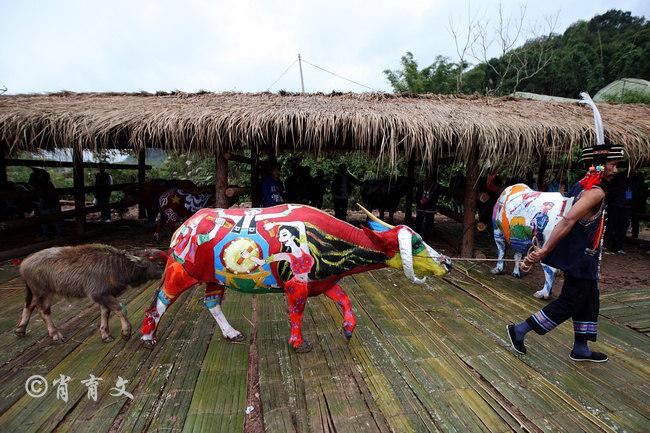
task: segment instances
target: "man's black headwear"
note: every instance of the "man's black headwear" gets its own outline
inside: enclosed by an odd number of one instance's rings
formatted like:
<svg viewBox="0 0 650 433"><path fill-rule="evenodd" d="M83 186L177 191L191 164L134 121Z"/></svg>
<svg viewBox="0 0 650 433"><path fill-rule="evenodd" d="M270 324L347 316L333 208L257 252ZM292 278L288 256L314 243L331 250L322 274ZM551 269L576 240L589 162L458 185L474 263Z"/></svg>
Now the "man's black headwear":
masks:
<svg viewBox="0 0 650 433"><path fill-rule="evenodd" d="M582 98L580 103L589 105L592 109L594 118L596 133L596 145L582 149L581 161L596 165L602 165L609 161L617 161L625 158L623 146L616 145L609 143L605 143L602 119L598 109L596 105L587 93L585 92L580 94Z"/></svg>

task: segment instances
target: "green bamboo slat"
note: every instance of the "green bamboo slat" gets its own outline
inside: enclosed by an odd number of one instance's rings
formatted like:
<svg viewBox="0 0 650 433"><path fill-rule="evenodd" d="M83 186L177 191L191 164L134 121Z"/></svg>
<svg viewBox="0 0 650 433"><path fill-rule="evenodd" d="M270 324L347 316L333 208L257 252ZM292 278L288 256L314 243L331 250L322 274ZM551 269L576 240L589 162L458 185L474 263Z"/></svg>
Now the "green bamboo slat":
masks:
<svg viewBox="0 0 650 433"><path fill-rule="evenodd" d="M449 332L450 324L454 323L453 329L456 326L462 326L462 321L454 320L451 318L443 319L434 321L444 324L441 329L442 333L449 335L449 342L453 344L454 349L465 356L469 356L462 351L468 347L462 340L466 339L466 335L472 335L474 329L467 329L464 331L458 330L455 332ZM424 294L421 290L412 290L412 293L404 294L394 299L395 304L403 302L413 306L421 305L422 301L418 302L418 298ZM537 410L527 405L524 413L528 419L534 420L540 417L544 412L552 409L552 407L542 407ZM551 404L555 403L551 400L544 403ZM409 308L405 308L405 313L409 313ZM526 397L526 392L518 397ZM536 401L538 407L542 402ZM412 314L418 314L416 312Z"/></svg>
<svg viewBox="0 0 650 433"><path fill-rule="evenodd" d="M200 432L204 431L221 432L239 432L243 430L246 404L248 358L250 345L248 341L238 344L231 343L224 340L220 331L216 330L203 360L201 371L197 379L192 398L183 427L182 432ZM234 327L249 336L251 330L250 323L245 319L251 317L251 296L233 292L228 294L227 301L224 306L224 313Z"/></svg>
<svg viewBox="0 0 650 433"><path fill-rule="evenodd" d="M66 341L61 344L53 344L48 336L43 337L25 350L19 353L17 349L5 351L6 356L12 355L17 356L0 369L0 392L4 397L0 402L0 414L25 394L24 385L26 379L33 374L39 374L44 375L65 359L68 355L73 353L87 338L101 340L98 329L99 323L99 310L94 307L81 312L76 305L75 310L78 315L70 320L59 325L59 329L66 335ZM137 305L132 303L139 296L143 296L137 290L127 292L122 298L125 302L133 301L128 305ZM119 325L115 318L111 323L111 328L114 336L119 336ZM21 343L28 336L21 339L16 340ZM137 324L133 323L134 329L137 329ZM133 315L129 318L133 321Z"/></svg>
<svg viewBox="0 0 650 433"><path fill-rule="evenodd" d="M289 337L290 329L286 300L284 296L276 295L260 295L257 302L258 313L257 320L257 344L261 397L264 414L264 427L267 432L308 432L307 406L304 385L300 376L300 367L298 358L287 343ZM302 329L309 339L311 335L311 329L307 326Z"/></svg>
<svg viewBox="0 0 650 433"><path fill-rule="evenodd" d="M43 372L50 383L61 374L65 374L74 378L69 384L69 401L65 403L56 399L54 390L51 385L47 395L39 399L24 395L6 411L0 417L0 426L5 426L8 431L48 431L55 427L79 402L86 394L86 388L79 381L88 377L91 372L99 377L109 363L116 362L126 364L125 360L118 358L119 352L123 350L125 345L130 345L134 351L139 344L136 338L126 342L118 338L114 342L106 344L92 334L84 340L67 356L52 368ZM143 312L151 299L151 293L143 291L128 305L130 318L135 321L135 317L142 317ZM167 330L164 321L160 328L163 335Z"/></svg>
<svg viewBox="0 0 650 433"><path fill-rule="evenodd" d="M308 355L299 357L302 378L305 385L305 393L311 432L332 430L338 432L375 432L390 431L385 418L381 415L361 377L356 370L355 362L349 351L349 344L344 338L341 331L342 316L335 303L324 296L310 299L305 320L307 328L317 334L310 339L315 348Z"/></svg>
<svg viewBox="0 0 650 433"><path fill-rule="evenodd" d="M23 307L22 303L10 312L11 325L0 334L0 364L5 363L38 342L50 341L46 327L37 311L33 313L25 336L20 338L16 337L13 330L19 319ZM60 298L51 308L53 321L66 338L72 337L71 333L75 333L78 326L84 326L91 323L98 329L99 323L99 307L88 299L70 299ZM140 290L147 290L154 282L137 288L131 288L120 296L121 302L127 303L132 299L140 294ZM84 316L84 323L80 325L76 319L80 316ZM71 322L77 323L73 326L66 326Z"/></svg>
<svg viewBox="0 0 650 433"><path fill-rule="evenodd" d="M548 362L548 358L546 361L546 365L550 364ZM406 298L405 296L404 298ZM487 323L489 323L488 321ZM409 297L409 299L410 299L410 298ZM551 363L551 365L552 365L552 364Z"/></svg>
<svg viewBox="0 0 650 433"><path fill-rule="evenodd" d="M409 326L408 321L402 321L397 324L398 330L391 329L397 325L381 314L381 309L386 310L385 305L391 305L390 310L396 309L396 305L381 298L386 291L396 289L378 287L366 276L359 275L354 277L354 281L360 285L359 290L353 288L347 292L352 294L355 299L360 295L359 291L363 290L363 300L353 301L357 306L362 301L361 311L366 311L373 315L375 323L387 337L386 341L390 344L390 356L398 358L402 362L403 376L407 382L409 388L415 391L419 401L434 423L433 428L445 431L486 431L486 427L474 413L467 412L466 408L449 406L450 402L431 396L442 392L432 390L432 384L425 379L430 376L438 376L442 382L449 381L443 389L453 389L452 383L464 387L469 386L464 378L454 372L444 359L435 359L429 365L443 367L438 371L423 375L418 365L422 358L430 357L439 351L433 344L433 349L420 338L412 340L416 347L410 350L418 350L421 354L413 359L407 356L409 352L400 349L405 334L412 333L422 336ZM359 341L367 341L365 337ZM346 287L351 283L346 282Z"/></svg>
<svg viewBox="0 0 650 433"><path fill-rule="evenodd" d="M159 389L149 390L144 386L148 369L159 361L161 354L168 354L172 351L186 348L185 344L191 336L194 329L188 319L200 312L197 302L193 302L192 296L188 293L181 297L163 317L162 325L168 320L167 331L161 334L161 340L153 351L142 347L137 337L122 347L121 351L115 355L115 359L108 364L101 373L105 384L112 384L102 388L100 397L97 402L83 398L72 412L57 426L57 432L79 431L89 427L94 431L109 430L125 403L128 408L126 415L133 411L136 400L139 406L141 400L147 401L147 391L152 391L160 393ZM130 401L125 397L116 397L109 395L110 387L114 386L118 376L128 380L127 390L134 395L134 401ZM142 307L147 308L150 295ZM182 402L182 398L176 401Z"/></svg>

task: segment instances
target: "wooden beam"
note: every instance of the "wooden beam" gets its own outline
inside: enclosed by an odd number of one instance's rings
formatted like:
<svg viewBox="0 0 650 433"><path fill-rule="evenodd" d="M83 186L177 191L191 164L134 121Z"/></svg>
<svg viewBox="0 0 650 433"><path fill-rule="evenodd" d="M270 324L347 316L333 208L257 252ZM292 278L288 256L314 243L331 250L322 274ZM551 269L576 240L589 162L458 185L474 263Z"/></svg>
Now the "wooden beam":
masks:
<svg viewBox="0 0 650 433"><path fill-rule="evenodd" d="M76 227L75 231L78 235L83 234L85 227L86 214L83 210L85 206L84 175L83 156L83 150L79 147L73 147L73 178L76 222Z"/></svg>
<svg viewBox="0 0 650 433"><path fill-rule="evenodd" d="M478 149L477 147L471 151L466 163L466 181L464 199L463 232L461 246L461 257L473 257L475 228L475 217L479 168Z"/></svg>
<svg viewBox="0 0 650 433"><path fill-rule="evenodd" d="M47 167L74 168L74 162L64 161L36 160L14 159L6 159L6 166ZM100 165L106 169L122 169L131 170L140 169L139 164L102 163L90 162L83 162L83 168L99 168ZM148 170L152 168L151 165L145 165L145 169Z"/></svg>
<svg viewBox="0 0 650 433"><path fill-rule="evenodd" d="M145 181L146 175L146 152L144 148L141 148L138 153L138 179L139 193L138 214L138 218L141 219L145 218L146 214L144 199L145 199L143 185Z"/></svg>
<svg viewBox="0 0 650 433"><path fill-rule="evenodd" d="M48 215L11 220L0 221L0 232L4 232L24 229L55 221L62 221L69 218L76 217L78 213L76 208ZM101 210L99 206L88 206L81 209L84 215L100 212ZM122 203L116 202L110 204L111 209L119 209L120 204Z"/></svg>
<svg viewBox="0 0 650 433"><path fill-rule="evenodd" d="M228 159L227 161L219 151L215 155L215 200L217 208L228 208L226 193L226 189L228 188Z"/></svg>
<svg viewBox="0 0 650 433"><path fill-rule="evenodd" d="M35 194L27 192L13 191L0 191L0 199L11 199L15 198L26 199L31 199ZM109 185L104 188L110 191L120 191L127 187L131 186L138 185L137 183L120 183L118 184ZM73 195L75 191L75 187L67 187L63 188L55 188L57 193L61 196L62 195ZM97 189L95 186L84 186L84 193L95 193Z"/></svg>

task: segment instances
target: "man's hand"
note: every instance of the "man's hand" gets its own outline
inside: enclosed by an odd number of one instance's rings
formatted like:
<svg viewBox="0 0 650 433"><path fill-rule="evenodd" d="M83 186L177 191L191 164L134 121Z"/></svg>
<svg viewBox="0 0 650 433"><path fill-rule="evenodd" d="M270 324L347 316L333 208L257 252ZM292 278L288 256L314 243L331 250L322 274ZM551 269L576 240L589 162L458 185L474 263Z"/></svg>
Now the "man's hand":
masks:
<svg viewBox="0 0 650 433"><path fill-rule="evenodd" d="M524 260L531 263L537 263L544 259L548 254L550 252L542 248L540 249L536 249L529 253Z"/></svg>

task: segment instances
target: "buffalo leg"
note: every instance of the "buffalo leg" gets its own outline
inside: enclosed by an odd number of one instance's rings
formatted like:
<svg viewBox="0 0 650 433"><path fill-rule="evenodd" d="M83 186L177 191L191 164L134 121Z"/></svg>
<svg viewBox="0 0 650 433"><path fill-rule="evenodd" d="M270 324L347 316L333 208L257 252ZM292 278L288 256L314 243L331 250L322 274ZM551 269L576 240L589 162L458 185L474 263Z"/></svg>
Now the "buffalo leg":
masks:
<svg viewBox="0 0 650 433"><path fill-rule="evenodd" d="M106 307L102 305L99 305L100 309L100 328L99 328L102 340L102 341L107 342L113 341L113 337L110 335L109 324L110 310Z"/></svg>
<svg viewBox="0 0 650 433"><path fill-rule="evenodd" d="M555 279L557 271L558 270L545 264L541 264L544 271L545 279L545 283L543 289L534 293L534 297L543 299L547 299L550 297Z"/></svg>
<svg viewBox="0 0 650 433"><path fill-rule="evenodd" d="M31 290L26 286L26 294L25 305L22 312L21 318L15 330L14 331L17 336L22 337L25 335L28 324L31 317L32 313L36 306L36 302L33 298Z"/></svg>
<svg viewBox="0 0 650 433"><path fill-rule="evenodd" d="M522 259L523 255L520 251L516 251L514 255L515 264L513 269L512 276L517 278L521 278L520 264L521 264Z"/></svg>
<svg viewBox="0 0 650 433"><path fill-rule="evenodd" d="M235 329L230 325L223 312L221 306L224 299L225 286L217 283L209 283L206 285L205 296L203 300L204 304L216 321L220 328L223 336L227 341L240 342L246 339L245 335Z"/></svg>
<svg viewBox="0 0 650 433"><path fill-rule="evenodd" d="M165 272L164 288L157 291L153 300L149 307L145 312L141 328L142 336L141 338L147 345L152 346L156 343L156 334L157 326L162 316L167 309L183 292L197 284L198 280L190 276L184 269L180 263L170 260L167 265Z"/></svg>
<svg viewBox="0 0 650 433"><path fill-rule="evenodd" d="M348 296L342 288L337 284L325 292L325 295L338 304L343 309L343 332L346 339L350 340L353 334L353 332L356 326L356 319L353 311L351 302Z"/></svg>
<svg viewBox="0 0 650 433"><path fill-rule="evenodd" d="M309 342L304 339L302 333L301 328L304 310L306 304L308 293L307 283L292 279L285 283L285 292L288 301L291 327L291 335L289 339L289 344L293 346L296 352L302 353L310 351L312 347Z"/></svg>
<svg viewBox="0 0 650 433"><path fill-rule="evenodd" d="M498 257L497 262L495 266L491 271L492 274L499 274L503 273L504 267L504 261L506 250L506 245L505 238L501 234L497 232L495 226L495 234L494 239L497 246L498 252Z"/></svg>
<svg viewBox="0 0 650 433"><path fill-rule="evenodd" d="M120 305L119 300L110 294L104 294L92 299L102 307L108 309L109 314L111 312L119 318L121 325L121 335L124 340L128 340L131 335L132 326L122 311ZM106 334L108 334L108 313L106 317ZM105 342L105 334L102 332L102 338ZM101 331L101 325L100 327L100 333ZM113 338L109 335L107 336L112 338Z"/></svg>
<svg viewBox="0 0 650 433"><path fill-rule="evenodd" d="M52 298L52 294L46 296L40 300L39 305L39 313L41 317L46 325L48 331L48 335L51 337L54 342L63 342L63 336L60 331L56 328L51 318L51 313L50 309Z"/></svg>

